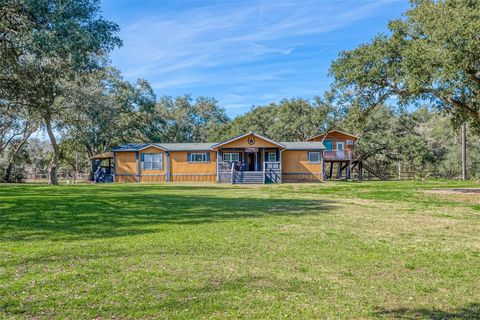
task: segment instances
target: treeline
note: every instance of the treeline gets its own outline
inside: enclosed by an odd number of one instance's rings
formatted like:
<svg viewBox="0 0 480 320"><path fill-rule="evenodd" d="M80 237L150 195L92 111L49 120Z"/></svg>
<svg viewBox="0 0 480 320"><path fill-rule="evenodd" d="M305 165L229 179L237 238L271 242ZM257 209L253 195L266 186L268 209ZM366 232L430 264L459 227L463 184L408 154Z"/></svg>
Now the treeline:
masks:
<svg viewBox="0 0 480 320"><path fill-rule="evenodd" d="M466 0L414 1L403 18L390 22L390 35L378 35L369 43L347 52L342 52L332 64L330 74L334 79L331 90L324 95L309 100L297 98L284 100L264 106L254 106L249 112L232 120L214 98L182 96L178 97L156 97L148 82L140 79L133 83L124 80L119 71L109 64L109 53L123 44L117 35L119 27L101 16L99 0L4 0L0 10L0 181L21 181L29 171L48 172L50 184L58 184L58 171L88 171L88 157L110 150L115 144L135 142L183 142L220 141L248 131L255 131L279 141L301 141L310 136L336 128L359 135L358 155L386 174L393 172L402 163L414 169L452 178L458 176L460 169L459 126L466 121L476 131L480 126L480 56L477 36L480 32L480 3ZM472 173L478 172L478 138L471 132L469 146L469 166ZM49 144L38 139L38 132L45 132Z"/></svg>
<svg viewBox="0 0 480 320"><path fill-rule="evenodd" d="M218 142L249 131L254 131L278 141L302 141L311 136L334 128L352 133L360 137L355 153L380 174L396 177L398 166L417 172L416 177L434 177L457 178L461 175L460 131L450 117L427 107L411 112L387 106L378 107L366 114L357 108L338 109L318 98L312 101L304 99L285 99L278 103L254 107L248 112L231 120L225 114L225 110L212 98L193 99L189 96L156 98L151 94L147 107L119 109L103 105L101 115L91 110L92 117L86 117L72 121L82 126L67 125L59 131L60 167L62 172L90 172L88 157L110 150L116 144L146 142ZM13 140L4 155L1 168L4 176L9 163L11 181L22 181L28 173L47 173L52 154L50 143L31 137L23 146L14 161L10 164L11 155L22 141L21 137ZM469 170L473 177L480 178L480 137L471 133L469 137ZM100 100L92 99L96 104Z"/></svg>

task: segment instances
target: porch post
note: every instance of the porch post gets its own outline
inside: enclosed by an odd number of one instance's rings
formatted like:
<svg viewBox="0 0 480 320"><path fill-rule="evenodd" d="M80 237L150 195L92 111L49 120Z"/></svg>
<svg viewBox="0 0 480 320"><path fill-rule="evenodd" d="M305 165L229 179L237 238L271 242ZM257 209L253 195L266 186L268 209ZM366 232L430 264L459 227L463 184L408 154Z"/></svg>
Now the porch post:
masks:
<svg viewBox="0 0 480 320"><path fill-rule="evenodd" d="M135 176L136 182L139 182L140 180L140 168L139 153L140 152L136 151L136 178Z"/></svg>
<svg viewBox="0 0 480 320"><path fill-rule="evenodd" d="M116 155L115 157L116 153L114 151L113 154L113 163L112 170L113 182L116 182Z"/></svg>
<svg viewBox="0 0 480 320"><path fill-rule="evenodd" d="M216 181L218 184L219 180L219 174L220 158L220 153L219 149L217 149L216 156Z"/></svg>
<svg viewBox="0 0 480 320"><path fill-rule="evenodd" d="M262 148L262 156L261 160L263 165L262 169L263 167L262 173L263 171L262 177L263 175L263 184L265 184L266 177L265 166L265 148Z"/></svg>
<svg viewBox="0 0 480 320"><path fill-rule="evenodd" d="M171 180L171 165L170 152L168 151L166 151L166 182L170 182Z"/></svg>

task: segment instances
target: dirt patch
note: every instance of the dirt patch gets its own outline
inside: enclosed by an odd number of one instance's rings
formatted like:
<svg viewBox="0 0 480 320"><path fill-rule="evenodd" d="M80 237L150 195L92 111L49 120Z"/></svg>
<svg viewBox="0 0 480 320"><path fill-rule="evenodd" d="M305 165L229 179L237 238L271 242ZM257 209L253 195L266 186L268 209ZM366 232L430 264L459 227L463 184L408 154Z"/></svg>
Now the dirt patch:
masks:
<svg viewBox="0 0 480 320"><path fill-rule="evenodd" d="M480 188L457 188L453 189L435 189L426 191L424 191L428 193L447 194L480 194Z"/></svg>
<svg viewBox="0 0 480 320"><path fill-rule="evenodd" d="M425 193L434 194L443 199L450 201L468 203L476 204L480 204L480 188L457 188L455 189L438 189L425 191Z"/></svg>

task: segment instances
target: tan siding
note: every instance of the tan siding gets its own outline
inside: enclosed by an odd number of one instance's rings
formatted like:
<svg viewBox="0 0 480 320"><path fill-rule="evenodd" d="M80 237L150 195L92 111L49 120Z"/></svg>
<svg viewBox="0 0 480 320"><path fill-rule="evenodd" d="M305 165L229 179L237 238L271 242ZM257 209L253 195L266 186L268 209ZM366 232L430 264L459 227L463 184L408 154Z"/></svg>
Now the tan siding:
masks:
<svg viewBox="0 0 480 320"><path fill-rule="evenodd" d="M206 163L189 163L187 157L188 152L178 151L180 152L171 152L171 173L174 174L197 174L195 173L204 174L208 173L212 174L216 174L216 152L210 152L210 162ZM203 153L199 151L198 153Z"/></svg>
<svg viewBox="0 0 480 320"><path fill-rule="evenodd" d="M282 152L282 171L286 173L322 173L322 167L321 163L316 164L308 163L308 151L304 150L296 151L287 151Z"/></svg>
<svg viewBox="0 0 480 320"><path fill-rule="evenodd" d="M115 155L115 162L116 174L131 174L135 175L136 173L136 152L116 152Z"/></svg>
<svg viewBox="0 0 480 320"><path fill-rule="evenodd" d="M189 152L182 152L171 152L171 181L176 182L195 182L216 181L216 152L210 152L210 162L206 163L192 163L188 162L187 156ZM198 151L199 154L203 151Z"/></svg>
<svg viewBox="0 0 480 320"><path fill-rule="evenodd" d="M126 176L122 176L116 175L115 178L115 182L120 183L127 183L136 182L135 176L134 175Z"/></svg>
<svg viewBox="0 0 480 320"><path fill-rule="evenodd" d="M166 175L142 175L140 179L140 182L147 183L166 182Z"/></svg>
<svg viewBox="0 0 480 320"><path fill-rule="evenodd" d="M306 150L295 151L284 151L282 154L282 182L317 182L323 180L323 168L321 163L316 164L308 163L308 151Z"/></svg>

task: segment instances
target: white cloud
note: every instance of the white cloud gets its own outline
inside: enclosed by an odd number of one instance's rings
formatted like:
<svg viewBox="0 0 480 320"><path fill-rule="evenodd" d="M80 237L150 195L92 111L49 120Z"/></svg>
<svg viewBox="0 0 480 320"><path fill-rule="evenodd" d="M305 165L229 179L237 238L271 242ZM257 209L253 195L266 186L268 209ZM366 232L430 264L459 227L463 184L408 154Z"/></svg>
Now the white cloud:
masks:
<svg viewBox="0 0 480 320"><path fill-rule="evenodd" d="M402 2L406 0L308 0L300 1L278 0L253 0L251 1L225 1L207 5L202 2L194 2L161 12L152 12L126 25L121 25L122 30L120 35L124 42L124 46L113 54L113 62L120 66L127 79L144 78L151 81L154 88L166 91L181 88L189 89L198 86L230 86L231 90L223 94L238 94L244 86L263 85L267 82L290 77L294 72L292 64L299 56L301 47L314 41L320 42L325 34L379 14L378 11L394 2ZM226 105L234 108L252 98L245 95ZM269 98L276 98L280 94L266 92Z"/></svg>
<svg viewBox="0 0 480 320"><path fill-rule="evenodd" d="M263 55L289 55L295 50L295 46L299 41L294 38L315 34L321 34L346 25L370 15L377 8L394 0L374 1L362 1L361 5L355 0L356 5L351 1L257 1L241 2L237 5L233 2L226 2L222 4L184 10L174 14L157 14L153 13L123 28L121 35L126 45L116 53L116 58L129 59L129 69L125 71L130 77L173 72L195 68L205 68L251 61Z"/></svg>

